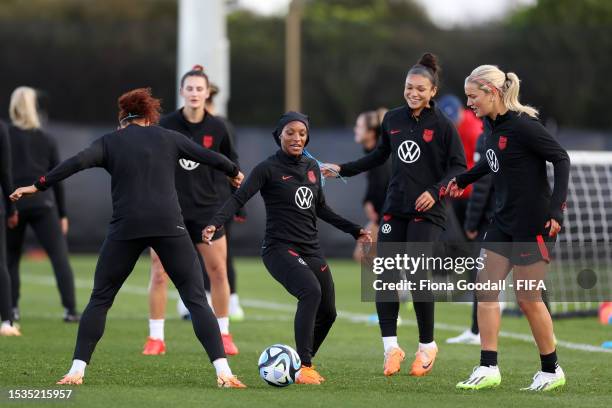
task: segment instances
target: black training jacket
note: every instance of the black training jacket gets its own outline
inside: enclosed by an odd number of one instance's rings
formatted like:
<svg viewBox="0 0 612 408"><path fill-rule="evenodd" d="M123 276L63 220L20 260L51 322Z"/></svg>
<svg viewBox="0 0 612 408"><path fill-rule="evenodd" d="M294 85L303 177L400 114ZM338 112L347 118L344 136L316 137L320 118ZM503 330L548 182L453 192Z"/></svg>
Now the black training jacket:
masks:
<svg viewBox="0 0 612 408"><path fill-rule="evenodd" d="M187 158L182 157L177 161L176 186L183 215L186 220L195 220L199 222L205 222L204 218L210 217L230 195L229 183L225 174L209 166L203 166ZM182 108L161 118L159 126L176 131L184 135L197 144L215 152L221 153L238 165L238 157L233 146L232 140L225 124L222 120L206 112L203 120L199 123L190 123L185 119Z"/></svg>
<svg viewBox="0 0 612 408"><path fill-rule="evenodd" d="M430 108L425 108L418 117L414 117L410 108L406 105L390 110L385 116L382 123L382 133L379 143L373 152L358 160L341 165L340 175L345 176L352 176L383 164L390 155L392 159L392 171L384 207L383 213L405 217L422 217L444 228L446 217L444 203L440 199L449 180L466 169L466 163L463 146L454 125L435 105L432 100ZM430 210L424 213L415 211L415 201L425 191L430 192L436 202Z"/></svg>
<svg viewBox="0 0 612 408"><path fill-rule="evenodd" d="M258 190L264 200L266 211L266 225L265 242L281 241L318 248L317 217L345 232L357 238L361 227L336 214L326 203L321 183L320 171L316 161L304 156L293 157L278 149L276 153L257 165L239 189L225 203L209 223L220 229Z"/></svg>
<svg viewBox="0 0 612 408"><path fill-rule="evenodd" d="M509 111L503 115L498 115L494 121L488 118L486 121L492 132L486 139L484 159L467 172L457 176L458 187L464 187L485 175L492 173L496 200L494 222L503 232L518 238L527 238L545 233L544 225L551 217L562 224L570 172L570 161L567 153L542 125L540 121L525 114ZM552 193L548 181L546 167L547 160L554 165L554 189Z"/></svg>
<svg viewBox="0 0 612 408"><path fill-rule="evenodd" d="M107 170L111 176L111 182L113 213L109 229L109 237L116 239L131 239L154 236L178 236L186 233L176 191L175 182L176 162L180 156L205 165L210 165L232 177L236 176L239 170L236 165L223 156L197 145L179 133L156 126L143 127L134 124L105 135L93 142L91 146L63 162L34 184L39 190L43 190L81 170L93 167L101 167Z"/></svg>
<svg viewBox="0 0 612 408"><path fill-rule="evenodd" d="M45 174L56 166L59 162L59 155L56 141L49 135L39 129L24 130L12 125L9 128L12 162L13 185L18 186L31 185L41 174ZM17 209L21 211L36 210L43 208L54 208L56 204L60 217L66 217L65 195L63 183L54 184L53 190L38 194L28 199L17 202Z"/></svg>

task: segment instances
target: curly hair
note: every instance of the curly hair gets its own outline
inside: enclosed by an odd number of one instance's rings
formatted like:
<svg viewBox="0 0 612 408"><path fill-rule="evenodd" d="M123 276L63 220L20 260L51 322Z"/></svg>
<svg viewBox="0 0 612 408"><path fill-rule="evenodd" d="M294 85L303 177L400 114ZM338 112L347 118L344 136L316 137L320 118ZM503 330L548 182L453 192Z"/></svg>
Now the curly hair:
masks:
<svg viewBox="0 0 612 408"><path fill-rule="evenodd" d="M144 118L152 124L158 123L161 111L161 100L152 96L151 88L138 88L125 93L118 98L119 117L119 121L129 120L139 118Z"/></svg>

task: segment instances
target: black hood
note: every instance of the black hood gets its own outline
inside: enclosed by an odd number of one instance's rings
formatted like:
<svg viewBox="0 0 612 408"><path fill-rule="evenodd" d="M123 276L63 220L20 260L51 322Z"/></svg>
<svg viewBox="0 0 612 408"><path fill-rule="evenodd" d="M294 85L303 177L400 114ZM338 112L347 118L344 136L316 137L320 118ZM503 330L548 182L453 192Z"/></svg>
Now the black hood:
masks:
<svg viewBox="0 0 612 408"><path fill-rule="evenodd" d="M279 137L282 132L283 128L289 123L295 121L301 122L306 126L307 130L307 138L306 142L304 146L308 145L309 139L309 120L308 116L298 112L290 111L283 114L280 118L275 129L272 133L275 143L280 147L280 141Z"/></svg>

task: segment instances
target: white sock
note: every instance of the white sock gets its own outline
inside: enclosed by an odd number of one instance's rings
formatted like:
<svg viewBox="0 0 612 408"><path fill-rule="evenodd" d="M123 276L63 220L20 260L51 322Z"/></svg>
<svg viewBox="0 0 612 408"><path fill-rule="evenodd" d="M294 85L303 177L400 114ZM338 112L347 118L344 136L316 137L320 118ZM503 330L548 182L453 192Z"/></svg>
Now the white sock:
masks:
<svg viewBox="0 0 612 408"><path fill-rule="evenodd" d="M399 348L398 342L397 340L397 336L390 336L386 337L382 337L384 349L385 353L390 351L393 348Z"/></svg>
<svg viewBox="0 0 612 408"><path fill-rule="evenodd" d="M164 324L165 320L163 319L149 319L149 326L150 332L149 336L152 338L157 339L164 341Z"/></svg>
<svg viewBox="0 0 612 408"><path fill-rule="evenodd" d="M234 311L240 307L239 303L239 299L238 294L234 293L235 294L230 294L230 299L229 306L230 314L233 314L233 310Z"/></svg>
<svg viewBox="0 0 612 408"><path fill-rule="evenodd" d="M72 365L71 369L69 370L68 375L72 375L75 374L80 373L84 376L87 363L84 361L76 359L74 359Z"/></svg>
<svg viewBox="0 0 612 408"><path fill-rule="evenodd" d="M226 358L220 358L213 361L213 364L216 371L216 375L219 376L223 375L224 376L233 376L232 372L228 364L228 362Z"/></svg>
<svg viewBox="0 0 612 408"><path fill-rule="evenodd" d="M421 350L437 348L437 343L436 345L435 341L433 341L429 343L419 343L419 350Z"/></svg>
<svg viewBox="0 0 612 408"><path fill-rule="evenodd" d="M11 327L12 325L10 320L6 320L8 321L2 321L1 325L0 326L1 327Z"/></svg>
<svg viewBox="0 0 612 408"><path fill-rule="evenodd" d="M217 319L220 331L222 335L227 334L229 334L229 317L221 317Z"/></svg>

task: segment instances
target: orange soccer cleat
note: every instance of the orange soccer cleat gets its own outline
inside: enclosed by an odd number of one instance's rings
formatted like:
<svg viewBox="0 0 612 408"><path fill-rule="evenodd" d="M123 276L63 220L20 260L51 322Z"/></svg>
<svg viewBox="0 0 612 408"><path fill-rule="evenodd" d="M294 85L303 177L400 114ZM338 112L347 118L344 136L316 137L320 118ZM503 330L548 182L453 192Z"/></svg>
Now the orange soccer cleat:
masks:
<svg viewBox="0 0 612 408"><path fill-rule="evenodd" d="M428 374L432 369L437 355L438 349L436 346L431 348L426 348L418 350L415 354L415 360L413 361L410 373L411 376L424 376Z"/></svg>
<svg viewBox="0 0 612 408"><path fill-rule="evenodd" d="M389 352L385 352L384 369L384 376L391 376L395 374L400 371L400 364L404 361L405 357L405 352L401 348L397 347L393 347Z"/></svg>
<svg viewBox="0 0 612 408"><path fill-rule="evenodd" d="M150 337L148 337L143 350L142 355L164 355L166 350L165 342L163 340Z"/></svg>
<svg viewBox="0 0 612 408"><path fill-rule="evenodd" d="M217 377L217 384L219 388L247 388L247 386L240 381L238 379L236 376L223 376L221 375Z"/></svg>
<svg viewBox="0 0 612 408"><path fill-rule="evenodd" d="M236 355L240 352L239 351L237 347L233 341L232 335L228 333L229 334L222 334L222 339L224 350L227 355Z"/></svg>
<svg viewBox="0 0 612 408"><path fill-rule="evenodd" d="M302 365L300 370L296 379L296 384L311 384L320 385L325 379L312 367Z"/></svg>

